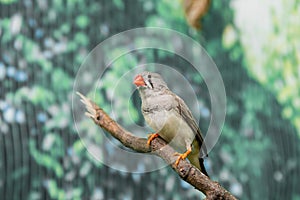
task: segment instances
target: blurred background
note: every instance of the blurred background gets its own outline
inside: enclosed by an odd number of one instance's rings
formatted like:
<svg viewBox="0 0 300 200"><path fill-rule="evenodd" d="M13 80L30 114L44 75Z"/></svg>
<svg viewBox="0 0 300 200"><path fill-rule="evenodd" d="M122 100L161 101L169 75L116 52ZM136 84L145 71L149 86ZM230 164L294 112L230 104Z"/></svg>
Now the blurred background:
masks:
<svg viewBox="0 0 300 200"><path fill-rule="evenodd" d="M151 26L169 28L192 37L204 47L217 65L224 81L227 97L227 107L226 118L221 137L205 162L210 176L240 199L285 199L300 200L300 166L300 61L300 4L298 0L254 1L232 0L212 1L208 11L201 21L201 30L196 30L187 23L182 0L155 0L151 1L139 0L86 1L82 0L55 1L37 0L0 0L0 173L0 199L202 199L203 195L184 182L168 167L153 172L138 174L115 170L94 159L86 150L77 133L72 114L72 95L75 76L88 53L98 44L113 35L132 28ZM109 90L118 79L135 65L154 62L177 67L191 84L198 97L201 129L206 130L210 119L210 101L204 80L186 66L187 62L172 53L156 50L142 50L117 60L102 79L102 90L97 93L97 101L109 114L111 108L109 102L112 98ZM133 120L138 124L144 124L139 106L140 102L138 95L134 92L130 102L118 100L119 109L128 109ZM79 130L93 133L90 140L101 143L102 137L98 127L82 123ZM116 119L123 119L122 124L131 123L118 112ZM132 87L131 80L122 87ZM120 50L115 48L115 52L105 52L113 55Z"/></svg>

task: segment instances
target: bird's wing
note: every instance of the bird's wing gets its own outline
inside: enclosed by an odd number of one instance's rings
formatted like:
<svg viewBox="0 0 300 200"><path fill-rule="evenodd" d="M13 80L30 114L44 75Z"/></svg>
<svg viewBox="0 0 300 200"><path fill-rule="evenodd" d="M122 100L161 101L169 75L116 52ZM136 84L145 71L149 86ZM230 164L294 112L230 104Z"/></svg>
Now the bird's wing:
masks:
<svg viewBox="0 0 300 200"><path fill-rule="evenodd" d="M191 112L188 107L185 103L179 96L175 95L176 105L175 110L176 108L179 114L180 114L190 127L195 134L195 137L198 142L200 147L201 147L200 157L207 156L207 150L205 145L203 141L203 137L200 130L198 125L195 120Z"/></svg>

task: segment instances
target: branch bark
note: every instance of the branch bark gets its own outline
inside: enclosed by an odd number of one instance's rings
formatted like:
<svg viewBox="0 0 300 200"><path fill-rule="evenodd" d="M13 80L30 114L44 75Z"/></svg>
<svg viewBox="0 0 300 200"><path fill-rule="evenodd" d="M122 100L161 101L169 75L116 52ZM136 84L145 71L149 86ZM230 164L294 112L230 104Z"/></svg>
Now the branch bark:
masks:
<svg viewBox="0 0 300 200"><path fill-rule="evenodd" d="M226 200L236 200L236 198L216 182L211 180L198 169L185 160L179 162L178 166L175 165L175 162L178 156L175 156L176 151L170 146L162 139L158 137L151 141L151 146L147 146L147 139L134 136L133 134L127 131L122 127L118 123L112 119L98 106L93 102L78 92L77 93L81 98L82 103L85 104L87 111L85 114L93 120L100 127L108 132L114 137L120 141L123 145L135 151L143 153L151 153L160 157L167 163L171 166L173 170L177 172L180 177L187 182L206 195L206 200L215 200L219 199Z"/></svg>

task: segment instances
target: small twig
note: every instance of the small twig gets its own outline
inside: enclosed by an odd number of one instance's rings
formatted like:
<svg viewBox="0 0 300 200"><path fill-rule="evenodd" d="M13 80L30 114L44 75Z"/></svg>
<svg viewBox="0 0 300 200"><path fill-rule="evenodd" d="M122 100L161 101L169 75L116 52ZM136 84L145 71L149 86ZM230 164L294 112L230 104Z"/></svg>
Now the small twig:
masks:
<svg viewBox="0 0 300 200"><path fill-rule="evenodd" d="M152 140L150 148L147 144L147 140L143 138L136 137L131 133L127 131L122 127L115 121L108 116L104 111L93 102L78 92L76 93L81 97L81 101L86 107L87 111L85 114L92 119L99 126L104 129L121 142L125 146L135 151L143 153L151 153L160 157L167 163L178 173L181 178L193 186L198 190L202 192L206 195L206 200L214 200L218 199L227 200L235 200L236 198L232 195L229 192L219 185L219 183L211 180L206 176L198 169L185 160L182 160L176 167L175 162L178 156L175 156L176 151L170 146L162 139L158 137Z"/></svg>

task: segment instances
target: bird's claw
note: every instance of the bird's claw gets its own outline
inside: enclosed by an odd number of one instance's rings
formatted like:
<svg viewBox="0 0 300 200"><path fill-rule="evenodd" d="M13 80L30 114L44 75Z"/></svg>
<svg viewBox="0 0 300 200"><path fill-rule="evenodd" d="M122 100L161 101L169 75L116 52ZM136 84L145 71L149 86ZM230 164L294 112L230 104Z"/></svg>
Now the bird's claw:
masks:
<svg viewBox="0 0 300 200"><path fill-rule="evenodd" d="M147 145L150 146L152 140L160 136L159 135L158 133L153 133L155 134L149 134L148 136Z"/></svg>
<svg viewBox="0 0 300 200"><path fill-rule="evenodd" d="M191 151L189 148L185 153L181 154L177 152L173 154L175 155L173 156L179 156L176 161L175 164L175 166L178 166L179 162L181 161L179 160L184 160L191 152Z"/></svg>

